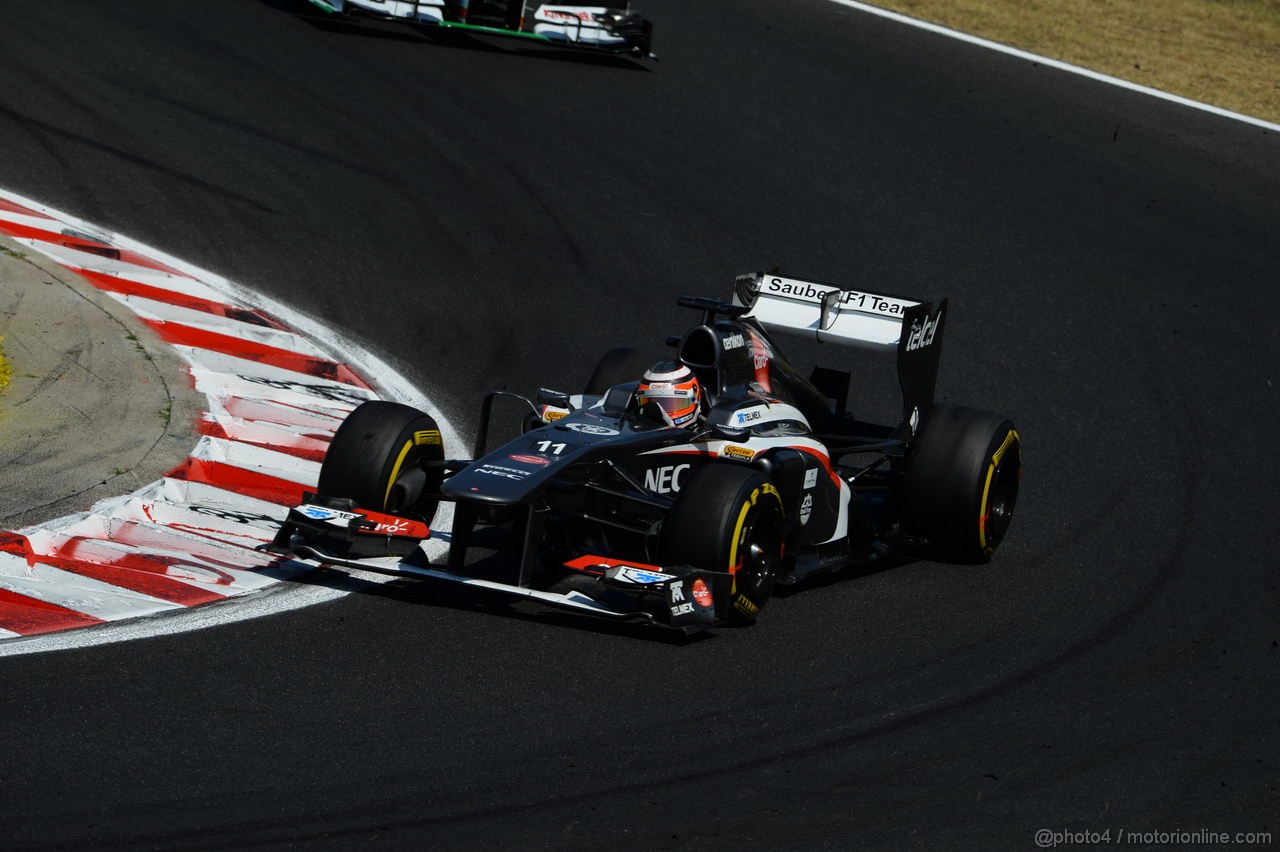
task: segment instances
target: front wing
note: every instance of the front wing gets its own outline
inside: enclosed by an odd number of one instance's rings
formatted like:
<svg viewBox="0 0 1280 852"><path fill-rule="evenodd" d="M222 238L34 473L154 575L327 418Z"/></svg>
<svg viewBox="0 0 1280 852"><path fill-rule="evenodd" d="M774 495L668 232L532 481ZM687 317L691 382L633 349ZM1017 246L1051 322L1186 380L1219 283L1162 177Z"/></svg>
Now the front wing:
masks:
<svg viewBox="0 0 1280 852"><path fill-rule="evenodd" d="M423 523L354 507L351 502L312 497L314 501L292 508L267 550L311 560L322 565L448 582L609 619L638 621L691 634L727 622L734 577L727 573L699 571L686 566L663 567L623 561L601 556L582 556L564 564L568 576L575 580L566 591L548 590L478 578L432 566L419 545L432 534Z"/></svg>

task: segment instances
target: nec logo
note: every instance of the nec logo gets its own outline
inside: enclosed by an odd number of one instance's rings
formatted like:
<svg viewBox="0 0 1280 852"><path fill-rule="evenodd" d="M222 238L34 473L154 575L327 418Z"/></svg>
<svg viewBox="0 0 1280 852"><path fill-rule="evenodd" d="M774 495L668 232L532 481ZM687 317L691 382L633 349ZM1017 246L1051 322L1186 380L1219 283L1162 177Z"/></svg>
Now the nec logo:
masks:
<svg viewBox="0 0 1280 852"><path fill-rule="evenodd" d="M645 471L645 487L648 491L660 494L675 493L681 490L683 477L691 466L689 463L666 466Z"/></svg>

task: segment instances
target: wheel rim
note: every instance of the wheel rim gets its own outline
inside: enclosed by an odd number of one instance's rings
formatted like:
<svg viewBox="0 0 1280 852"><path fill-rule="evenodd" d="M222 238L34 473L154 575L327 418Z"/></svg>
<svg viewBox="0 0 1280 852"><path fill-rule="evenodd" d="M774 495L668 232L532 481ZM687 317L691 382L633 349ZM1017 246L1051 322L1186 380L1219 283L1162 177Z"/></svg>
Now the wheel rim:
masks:
<svg viewBox="0 0 1280 852"><path fill-rule="evenodd" d="M741 569L749 591L756 594L768 588L777 577L782 558L782 543L781 532L775 519L771 517L758 519L747 532L745 555Z"/></svg>
<svg viewBox="0 0 1280 852"><path fill-rule="evenodd" d="M1020 456L1016 453L1001 460L994 473L988 508L988 516L986 528L988 543L993 544L1000 541L1010 525L1016 500L1020 476Z"/></svg>
<svg viewBox="0 0 1280 852"><path fill-rule="evenodd" d="M394 482L389 490L389 497L385 511L396 513L410 511L416 507L423 492L426 482L426 474L421 468L415 467L406 471Z"/></svg>

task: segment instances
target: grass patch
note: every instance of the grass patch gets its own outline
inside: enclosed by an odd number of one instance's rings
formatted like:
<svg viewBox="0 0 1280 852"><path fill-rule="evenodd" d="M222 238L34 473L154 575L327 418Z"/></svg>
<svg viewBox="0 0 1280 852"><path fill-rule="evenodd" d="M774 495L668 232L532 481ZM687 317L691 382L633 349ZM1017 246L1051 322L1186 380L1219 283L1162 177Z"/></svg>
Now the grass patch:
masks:
<svg viewBox="0 0 1280 852"><path fill-rule="evenodd" d="M142 354L143 358L148 361L153 360L153 356L148 352L136 334L130 333L126 333L126 339L132 343L135 350Z"/></svg>
<svg viewBox="0 0 1280 852"><path fill-rule="evenodd" d="M0 394L2 394L8 389L12 374L11 368L8 364L4 354L3 343L4 338L0 336Z"/></svg>
<svg viewBox="0 0 1280 852"><path fill-rule="evenodd" d="M1280 0L871 0L877 6L1170 93L1280 124Z"/></svg>

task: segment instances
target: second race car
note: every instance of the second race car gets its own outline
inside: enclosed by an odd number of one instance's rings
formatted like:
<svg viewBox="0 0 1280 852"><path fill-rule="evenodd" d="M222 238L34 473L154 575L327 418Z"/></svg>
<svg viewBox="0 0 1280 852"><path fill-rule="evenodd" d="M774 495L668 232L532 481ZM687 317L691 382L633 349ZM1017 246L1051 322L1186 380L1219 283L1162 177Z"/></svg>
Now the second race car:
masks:
<svg viewBox="0 0 1280 852"><path fill-rule="evenodd" d="M605 354L581 394L542 390L532 400L502 391L488 394L482 407L477 445L471 459L448 459L435 421L425 413L395 402L369 401L354 410L336 432L322 466L317 493L290 513L271 546L276 550L334 565L450 581L605 617L640 620L686 632L756 620L778 583L793 584L812 574L895 555L962 562L984 561L996 551L1010 526L1021 478L1021 440L1009 418L988 411L933 402L948 301L928 302L758 272L737 278L731 301L682 296L678 303L701 312L701 319L658 356L624 348ZM901 418L890 425L860 421L847 410L850 372L817 366L806 377L781 352L774 333L796 334L827 343L893 350L902 394ZM496 449L487 450L493 404L506 396L527 407L523 432ZM422 546L441 500L454 504L446 563L431 565Z"/></svg>
<svg viewBox="0 0 1280 852"><path fill-rule="evenodd" d="M452 29L486 35L521 38L550 45L651 58L652 24L626 7L619 8L597 5L544 4L527 0L307 0L326 13L357 19L376 19Z"/></svg>

